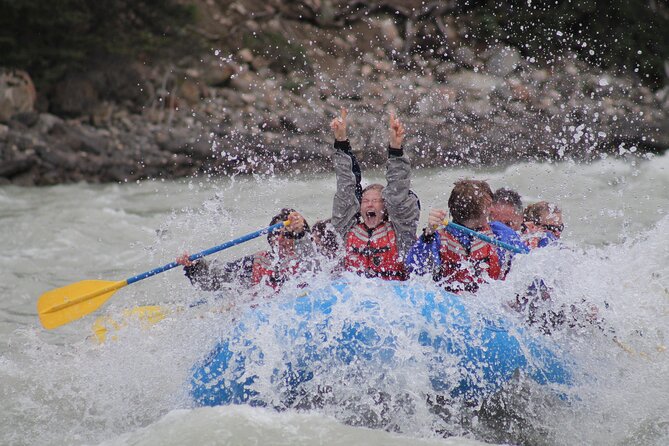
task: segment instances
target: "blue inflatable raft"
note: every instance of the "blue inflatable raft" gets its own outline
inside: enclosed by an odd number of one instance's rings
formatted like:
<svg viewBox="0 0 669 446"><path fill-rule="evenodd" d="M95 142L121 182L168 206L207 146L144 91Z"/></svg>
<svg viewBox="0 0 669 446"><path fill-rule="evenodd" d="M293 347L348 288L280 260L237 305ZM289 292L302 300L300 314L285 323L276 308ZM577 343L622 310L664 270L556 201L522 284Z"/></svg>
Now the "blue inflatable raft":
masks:
<svg viewBox="0 0 669 446"><path fill-rule="evenodd" d="M518 372L543 385L552 385L557 389L570 384L572 379L568 364L548 338L530 333L496 318L492 321L473 311L456 295L415 284L360 280L354 284L336 283L294 299L279 298L266 301L243 315L206 358L195 366L190 385L191 395L197 405L210 406L232 404L245 404L275 407L288 404L286 400L318 381L318 385L362 375L371 381L384 379L404 369L417 379L425 379L429 392L470 400L486 396L498 390Z"/></svg>

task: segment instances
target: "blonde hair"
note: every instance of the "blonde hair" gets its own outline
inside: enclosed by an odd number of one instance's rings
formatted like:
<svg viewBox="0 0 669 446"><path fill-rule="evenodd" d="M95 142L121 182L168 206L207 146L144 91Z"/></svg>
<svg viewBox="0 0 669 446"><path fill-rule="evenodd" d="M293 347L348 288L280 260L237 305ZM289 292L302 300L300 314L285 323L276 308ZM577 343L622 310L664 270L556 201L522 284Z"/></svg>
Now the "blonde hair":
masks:
<svg viewBox="0 0 669 446"><path fill-rule="evenodd" d="M364 195L367 192L371 190L376 190L380 193L382 193L384 186L378 183L374 183L367 186L362 190L362 194Z"/></svg>

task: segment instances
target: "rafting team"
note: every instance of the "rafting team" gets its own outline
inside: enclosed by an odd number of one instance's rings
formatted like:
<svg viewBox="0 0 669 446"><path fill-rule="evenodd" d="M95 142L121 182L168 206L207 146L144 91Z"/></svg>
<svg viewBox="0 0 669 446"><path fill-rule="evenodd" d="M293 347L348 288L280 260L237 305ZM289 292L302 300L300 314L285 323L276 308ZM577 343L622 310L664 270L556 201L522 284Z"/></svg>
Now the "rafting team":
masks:
<svg viewBox="0 0 669 446"><path fill-rule="evenodd" d="M331 272L351 271L366 277L390 280L406 280L412 275L430 275L449 292L476 292L481 284L494 280L504 280L511 266L514 252L496 246L460 229L444 224L448 215L445 209L430 209L427 225L416 239L421 206L417 196L410 189L410 162L402 146L405 133L404 126L394 114L390 115L388 157L386 169L387 185L371 184L363 188L361 184L361 171L347 136L346 122L347 112L344 108L331 124L335 139L333 158L336 176L336 187L331 218L317 222L311 229L300 213L292 209L283 209L271 219L270 225L286 221L282 228L268 234L269 249L231 262L190 261L187 252L176 259L185 268L185 274L195 286L208 291L218 290L229 284L268 286L277 291L288 278L325 268L324 264L335 264ZM486 181L463 179L456 182L448 200L451 222L523 250L539 248L555 243L563 229L561 212L555 205L542 201L523 208L518 192L503 188L493 192Z"/></svg>

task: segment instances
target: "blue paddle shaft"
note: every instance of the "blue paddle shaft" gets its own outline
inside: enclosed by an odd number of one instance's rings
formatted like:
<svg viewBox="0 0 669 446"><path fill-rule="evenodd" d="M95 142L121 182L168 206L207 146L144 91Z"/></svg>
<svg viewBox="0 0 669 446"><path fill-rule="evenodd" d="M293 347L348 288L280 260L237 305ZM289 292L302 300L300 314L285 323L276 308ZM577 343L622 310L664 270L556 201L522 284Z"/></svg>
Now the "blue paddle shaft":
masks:
<svg viewBox="0 0 669 446"><path fill-rule="evenodd" d="M227 242L189 256L191 262L206 256L240 244L265 234L273 232L284 226L284 222L281 222L268 227ZM128 285L169 270L180 265L176 262L172 262L161 267L139 274L128 279L126 281Z"/></svg>
<svg viewBox="0 0 669 446"><path fill-rule="evenodd" d="M513 252L521 254L525 254L529 253L529 249L515 246L509 244L495 239L466 227L449 221L447 225L455 228L489 243L503 248Z"/></svg>

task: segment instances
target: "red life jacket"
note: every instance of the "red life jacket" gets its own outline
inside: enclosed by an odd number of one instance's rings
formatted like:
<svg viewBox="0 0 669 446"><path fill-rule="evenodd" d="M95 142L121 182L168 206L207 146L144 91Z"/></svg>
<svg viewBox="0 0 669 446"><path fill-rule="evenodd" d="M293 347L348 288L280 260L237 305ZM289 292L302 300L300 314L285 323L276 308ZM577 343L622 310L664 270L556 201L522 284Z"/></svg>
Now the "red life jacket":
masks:
<svg viewBox="0 0 669 446"><path fill-rule="evenodd" d="M525 232L521 234L521 240L532 250L540 247L540 242L545 242L541 246L545 246L553 242L556 238L551 233L541 230L530 231Z"/></svg>
<svg viewBox="0 0 669 446"><path fill-rule="evenodd" d="M299 264L297 255L285 256L278 261L276 256L267 251L262 251L255 254L254 257L252 272L252 285L263 283L270 286L276 290L286 281L288 277L296 274L299 268Z"/></svg>
<svg viewBox="0 0 669 446"><path fill-rule="evenodd" d="M526 233L521 236L521 240L532 250L538 247L539 243L543 238L543 233L539 232L535 232L531 233Z"/></svg>
<svg viewBox="0 0 669 446"><path fill-rule="evenodd" d="M532 250L540 247L544 247L552 244L558 240L557 236L553 233L537 225L529 223L526 223L523 228L523 232L521 234L521 240Z"/></svg>
<svg viewBox="0 0 669 446"><path fill-rule="evenodd" d="M441 266L436 279L445 281L447 291L456 292L465 291L476 292L480 284L484 283L491 279L499 279L501 275L501 263L496 248L491 244L477 238L473 238L470 249L463 246L457 238L444 229L438 230L441 244L440 248ZM493 232L489 228L479 232L493 238Z"/></svg>
<svg viewBox="0 0 669 446"><path fill-rule="evenodd" d="M346 245L345 268L350 271L354 271L367 277L380 277L387 280L406 280L407 276L404 264L399 258L395 232L389 222L383 222L371 231L363 222L353 226L346 236Z"/></svg>

